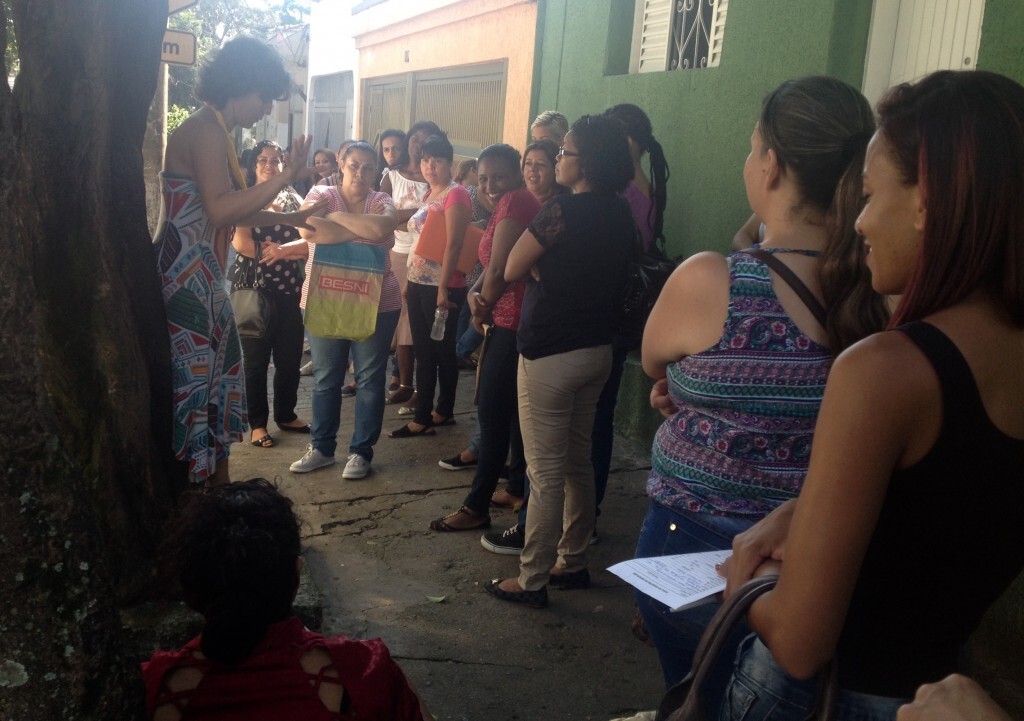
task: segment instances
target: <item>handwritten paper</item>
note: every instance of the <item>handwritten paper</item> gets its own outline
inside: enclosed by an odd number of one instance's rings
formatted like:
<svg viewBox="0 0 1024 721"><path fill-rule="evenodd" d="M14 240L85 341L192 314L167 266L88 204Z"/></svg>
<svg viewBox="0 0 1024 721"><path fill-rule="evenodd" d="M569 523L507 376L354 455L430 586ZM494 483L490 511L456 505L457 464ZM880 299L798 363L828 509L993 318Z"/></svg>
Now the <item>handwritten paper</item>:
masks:
<svg viewBox="0 0 1024 721"><path fill-rule="evenodd" d="M715 565L722 562L732 554L731 550L634 559L618 563L607 569L640 591L663 603L675 611L711 600L712 596L724 590L726 582L715 570Z"/></svg>

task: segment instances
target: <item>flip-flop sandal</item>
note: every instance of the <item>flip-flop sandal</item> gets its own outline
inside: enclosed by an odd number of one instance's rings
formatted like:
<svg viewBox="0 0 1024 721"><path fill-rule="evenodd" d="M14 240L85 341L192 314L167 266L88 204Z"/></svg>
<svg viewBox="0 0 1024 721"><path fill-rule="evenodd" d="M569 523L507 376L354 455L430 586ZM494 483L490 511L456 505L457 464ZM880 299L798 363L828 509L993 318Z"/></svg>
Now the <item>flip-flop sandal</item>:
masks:
<svg viewBox="0 0 1024 721"><path fill-rule="evenodd" d="M402 406L398 408L397 413L400 416L404 416L411 415L415 414L415 407L406 406Z"/></svg>
<svg viewBox="0 0 1024 721"><path fill-rule="evenodd" d="M292 426L277 424L280 431L287 432L308 434L311 432L311 428L309 424L307 424L300 426Z"/></svg>
<svg viewBox="0 0 1024 721"><path fill-rule="evenodd" d="M261 438L255 440L251 440L251 445L262 448L270 448L274 446L274 441L271 435L269 433Z"/></svg>
<svg viewBox="0 0 1024 721"><path fill-rule="evenodd" d="M409 428L409 423L387 434L389 438L406 438L426 436L432 436L436 435L435 430L429 425L418 431L414 431Z"/></svg>
<svg viewBox="0 0 1024 721"><path fill-rule="evenodd" d="M465 506L458 510L444 517L431 521L429 525L430 529L439 532L453 532L468 531L491 528L491 519L489 515L479 516L469 511ZM473 519L481 519L477 525L463 527L450 525L447 521L461 514L465 515Z"/></svg>

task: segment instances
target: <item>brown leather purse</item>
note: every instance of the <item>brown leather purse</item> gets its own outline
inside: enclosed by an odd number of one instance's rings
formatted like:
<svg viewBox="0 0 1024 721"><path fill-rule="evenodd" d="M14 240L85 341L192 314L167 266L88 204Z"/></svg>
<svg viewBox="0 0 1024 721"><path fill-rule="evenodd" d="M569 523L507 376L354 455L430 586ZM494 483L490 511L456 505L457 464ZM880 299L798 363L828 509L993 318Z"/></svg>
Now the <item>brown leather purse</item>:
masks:
<svg viewBox="0 0 1024 721"><path fill-rule="evenodd" d="M756 599L774 587L778 579L775 574L751 579L728 598L716 613L705 630L695 654L691 670L684 679L670 688L661 701L655 721L703 721L707 719L702 702L702 690L727 643L731 633L745 616ZM834 659L819 673L817 697L814 710L808 717L808 721L832 721L834 714L835 699L838 692L836 663Z"/></svg>

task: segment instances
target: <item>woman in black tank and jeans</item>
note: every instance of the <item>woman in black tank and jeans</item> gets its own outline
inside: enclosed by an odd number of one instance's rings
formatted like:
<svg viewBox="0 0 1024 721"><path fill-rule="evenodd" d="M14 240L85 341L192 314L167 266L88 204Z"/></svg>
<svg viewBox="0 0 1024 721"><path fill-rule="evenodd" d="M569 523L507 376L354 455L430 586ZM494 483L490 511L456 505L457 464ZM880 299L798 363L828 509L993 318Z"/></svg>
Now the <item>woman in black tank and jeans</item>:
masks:
<svg viewBox="0 0 1024 721"><path fill-rule="evenodd" d="M803 719L815 701L815 674L836 654L840 688L838 718L891 718L921 683L936 682L956 669L958 652L987 608L1024 568L1024 486L1019 473L1024 464L1024 259L1020 246L1024 222L1024 86L991 72L943 72L891 89L878 108L879 128L869 146L864 168L865 207L856 224L866 246L873 287L881 293L901 296L888 332L872 335L839 355L829 377L816 429L809 471L800 495L736 538L733 557L724 566L730 591L755 574L780 573L778 585L755 602L747 619L757 635L744 640L722 710L722 719Z"/></svg>

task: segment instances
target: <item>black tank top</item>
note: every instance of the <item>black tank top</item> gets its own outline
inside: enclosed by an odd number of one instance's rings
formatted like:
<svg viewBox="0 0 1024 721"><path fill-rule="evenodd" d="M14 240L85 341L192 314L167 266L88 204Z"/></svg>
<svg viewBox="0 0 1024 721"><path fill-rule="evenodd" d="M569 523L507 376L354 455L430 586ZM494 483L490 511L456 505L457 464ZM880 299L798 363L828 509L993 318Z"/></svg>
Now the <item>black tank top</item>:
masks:
<svg viewBox="0 0 1024 721"><path fill-rule="evenodd" d="M838 648L840 683L843 688L885 696L912 697L920 684L937 681L956 670L958 653L988 608L1024 567L1024 440L1012 438L995 427L987 415L970 368L955 344L934 326L918 321L898 328L923 352L935 370L941 386L943 416L939 439L924 458L912 466L893 473L877 525L862 566ZM1021 357L1005 361L1022 364Z"/></svg>

